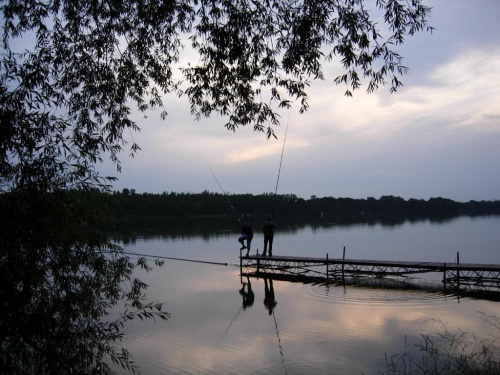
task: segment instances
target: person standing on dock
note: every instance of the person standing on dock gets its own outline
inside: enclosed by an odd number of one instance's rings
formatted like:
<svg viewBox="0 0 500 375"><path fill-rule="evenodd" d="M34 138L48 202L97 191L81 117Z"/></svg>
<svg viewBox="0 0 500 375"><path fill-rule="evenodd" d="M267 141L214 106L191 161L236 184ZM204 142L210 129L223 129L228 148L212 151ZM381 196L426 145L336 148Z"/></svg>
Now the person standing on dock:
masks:
<svg viewBox="0 0 500 375"><path fill-rule="evenodd" d="M263 225L264 241L264 250L262 254L264 257L267 253L267 249L269 244L269 256L272 256L272 250L274 233L275 225L270 216L267 216L267 220L265 221Z"/></svg>
<svg viewBox="0 0 500 375"><path fill-rule="evenodd" d="M247 253L246 256L248 256L250 251L251 243L251 242L253 238L253 230L250 224L249 224L245 222L242 226L242 235L238 238L238 242L240 242L242 246L240 250L247 249ZM246 245L245 247L244 240L246 240Z"/></svg>

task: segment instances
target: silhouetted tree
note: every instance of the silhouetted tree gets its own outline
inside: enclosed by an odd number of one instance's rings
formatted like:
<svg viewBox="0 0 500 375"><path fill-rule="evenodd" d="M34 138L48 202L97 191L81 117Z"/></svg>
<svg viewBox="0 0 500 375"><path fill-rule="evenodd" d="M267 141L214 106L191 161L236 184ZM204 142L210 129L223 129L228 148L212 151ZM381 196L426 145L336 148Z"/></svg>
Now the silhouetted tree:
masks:
<svg viewBox="0 0 500 375"><path fill-rule="evenodd" d="M96 165L108 156L120 171L120 153L127 147L132 155L140 149L134 141L127 145L127 135L139 129L132 119L132 110L143 112L163 107L162 94L185 95L196 118L216 113L227 117L226 127L231 130L249 124L269 137L274 135L272 126L278 123L277 109L290 106L292 98L300 102L300 112L308 108L306 89L312 79L324 79L323 62L339 59L345 71L333 81L347 85L346 94L360 87L363 76L368 80L367 91L372 92L389 80L392 92L401 85L399 78L407 69L394 49L406 36L427 28L429 9L416 0L405 3L389 0L380 0L375 3L376 10L383 15L386 29L381 31L361 0L306 1L284 0L254 1L187 0L167 1L128 0L120 1L83 1L69 0L27 1L5 0L0 2L2 15L2 47L0 58L0 272L2 279L2 306L0 326L0 365L10 373L81 373L110 372L103 359L107 354L127 368L130 364L127 352L113 349L114 342L122 335L121 324L135 315L125 311L114 323L101 323L110 308L123 299L143 317L152 317L150 310L160 306L141 303L145 285L133 277L134 264L97 229L107 203L94 199L90 193L108 190L111 178L99 175ZM182 64L181 75L177 77L174 70L182 61L183 43L198 55L198 64ZM183 196L168 194L178 198L171 206L178 210L202 210L199 205ZM124 188L123 195L137 203L149 199ZM247 196L242 196L240 201L242 210L254 211ZM289 203L300 204L299 200L287 198ZM142 259L139 266L147 267Z"/></svg>

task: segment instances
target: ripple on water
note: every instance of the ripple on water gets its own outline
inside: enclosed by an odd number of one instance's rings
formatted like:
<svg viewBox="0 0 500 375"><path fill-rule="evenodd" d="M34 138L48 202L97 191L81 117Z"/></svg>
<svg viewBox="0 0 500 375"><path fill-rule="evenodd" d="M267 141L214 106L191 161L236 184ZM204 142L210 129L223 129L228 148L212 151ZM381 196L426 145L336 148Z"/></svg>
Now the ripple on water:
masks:
<svg viewBox="0 0 500 375"><path fill-rule="evenodd" d="M439 303L452 299L457 299L456 295L451 293L445 293L442 286L438 282L420 279L404 278L406 279L378 278L369 278L361 279L346 279L345 284L340 283L336 283L328 285L311 285L307 293L309 297L321 302L336 302L340 301L355 304L385 304L389 303L417 305Z"/></svg>
<svg viewBox="0 0 500 375"><path fill-rule="evenodd" d="M341 374L345 372L338 368L332 369L329 364L307 363L298 363L294 362L287 358L280 363L276 362L271 365L271 366L256 370L253 374L278 375L305 374L311 375L320 374L333 374L337 373Z"/></svg>

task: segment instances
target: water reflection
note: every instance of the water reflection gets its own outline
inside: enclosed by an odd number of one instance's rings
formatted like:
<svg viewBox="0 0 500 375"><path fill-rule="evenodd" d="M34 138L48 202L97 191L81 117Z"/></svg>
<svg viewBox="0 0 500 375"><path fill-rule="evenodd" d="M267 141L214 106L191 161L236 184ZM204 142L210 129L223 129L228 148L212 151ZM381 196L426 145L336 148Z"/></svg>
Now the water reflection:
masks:
<svg viewBox="0 0 500 375"><path fill-rule="evenodd" d="M165 325L127 326L128 337L126 343L144 374L188 374L215 373L222 374L245 373L278 375L283 374L373 374L384 367L384 353L396 353L404 349L405 337L416 337L437 330L436 318L449 323L450 328L459 328L482 337L491 329L475 316L479 310L491 316L498 307L496 303L466 299L459 302L456 298L439 297L425 292L352 285L342 286L281 281L271 277L240 277L239 267L220 267L194 263L168 261L162 269L148 274L146 280L151 286L151 294L164 302L172 317Z"/></svg>
<svg viewBox="0 0 500 375"><path fill-rule="evenodd" d="M286 367L282 344L277 321L274 309L276 307L277 303L274 290L273 279L265 277L264 280L264 298L263 302L265 307L268 311L268 315L273 317L276 334L283 372L284 374L288 374L287 367ZM243 287L238 291L243 298L243 311L248 307L253 305L255 296L251 286L250 276L246 277L247 282L242 282ZM223 337L227 334L228 330L227 329ZM234 320L230 324L230 326L233 324ZM235 318L240 313L238 312ZM218 341L218 346L221 340Z"/></svg>
<svg viewBox="0 0 500 375"><path fill-rule="evenodd" d="M247 278L251 277L256 279L263 278L264 282L264 304L270 315L277 304L274 293L273 280L277 280L287 282L313 285L315 288L310 289L312 295L321 300L325 299L325 295L330 299L347 301L358 303L376 303L393 302L415 304L430 302L437 299L446 300L455 300L459 303L461 298L472 298L478 300L484 300L496 302L500 302L500 291L474 290L459 290L448 288L439 281L414 277L346 277L342 280L332 281L319 281L314 278L309 279L302 277L298 278L293 276L280 274L260 274L244 274Z"/></svg>
<svg viewBox="0 0 500 375"><path fill-rule="evenodd" d="M255 296L254 293L252 289L251 282L249 277L247 277L247 282L242 282L243 286L239 291L240 295L242 295L243 301L243 309L247 309L245 308L250 307L254 304L254 300Z"/></svg>
<svg viewBox="0 0 500 375"><path fill-rule="evenodd" d="M155 300L161 301L172 315L165 325L128 325L125 344L134 356L143 373L152 374L248 373L267 374L372 374L385 367L385 353L396 353L404 349L405 339L436 331L439 327L438 320L448 323L450 328L471 332L480 337L486 336L492 329L476 316L478 311L497 316L498 303L483 299L462 298L453 294L443 294L441 282L412 289L408 280L360 279L358 284L307 284L282 280L272 277L247 277L240 274L238 237L240 226L237 222L217 220L199 220L177 236L168 233L157 238L137 235L137 243L128 247L127 251L176 258L229 262L230 267L167 260L163 268L144 275L144 281L151 285L148 291ZM377 259L451 261L459 249L464 262L475 260L486 263L500 263L497 254L499 239L497 218L461 218L442 224L426 222L388 227L363 223L341 225L333 222L279 222L272 255L324 257L330 250L330 257L342 256L342 245L347 245L347 256L356 259ZM255 240L261 250L262 233L257 233ZM332 256L332 244L338 244L338 252ZM299 228L295 235L286 228Z"/></svg>
<svg viewBox="0 0 500 375"><path fill-rule="evenodd" d="M268 279L267 276L264 280L265 288L264 292L265 292L264 304L266 308L269 312L269 316L273 314L273 309L276 307L277 303L275 297L273 284L273 280L274 279L270 278L268 283Z"/></svg>
<svg viewBox="0 0 500 375"><path fill-rule="evenodd" d="M157 239L183 241L189 240L194 237L200 237L206 241L236 235L240 230L240 223L230 216L179 218L147 216L145 217L131 217L115 219L112 230L114 240L127 245L136 243L137 239ZM376 226L395 229L407 224L429 223L435 225L450 223L455 220L466 217L473 219L476 216L445 216L423 217L391 216L373 218L366 216L361 218L337 217L304 217L290 216L278 218L279 234L295 234L306 228L311 228L313 233L326 229L353 227L369 228ZM260 223L259 218L249 216L248 220L250 224Z"/></svg>
<svg viewBox="0 0 500 375"><path fill-rule="evenodd" d="M273 279L265 277L264 280L264 298L263 302L265 307L268 311L270 316L273 314L273 311L277 304L275 297L273 282ZM242 304L243 310L254 305L255 295L252 289L251 281L249 276L246 276L246 282L242 282L242 286L239 292L243 300Z"/></svg>

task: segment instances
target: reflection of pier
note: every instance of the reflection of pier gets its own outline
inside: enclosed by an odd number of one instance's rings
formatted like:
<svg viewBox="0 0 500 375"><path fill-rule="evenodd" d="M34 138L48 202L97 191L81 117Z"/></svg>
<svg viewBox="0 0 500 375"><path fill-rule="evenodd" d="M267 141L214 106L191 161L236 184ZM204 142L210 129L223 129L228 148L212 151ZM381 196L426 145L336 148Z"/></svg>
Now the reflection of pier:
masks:
<svg viewBox="0 0 500 375"><path fill-rule="evenodd" d="M446 289L472 291L500 292L500 265L492 264L451 263L427 262L397 261L338 259L329 259L327 254L326 258L319 258L280 256L265 257L259 256L240 257L240 266L242 275L268 275L275 278L286 278L291 280L315 282L342 282L346 278L400 276L405 276L414 274L441 273L443 285Z"/></svg>

